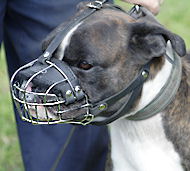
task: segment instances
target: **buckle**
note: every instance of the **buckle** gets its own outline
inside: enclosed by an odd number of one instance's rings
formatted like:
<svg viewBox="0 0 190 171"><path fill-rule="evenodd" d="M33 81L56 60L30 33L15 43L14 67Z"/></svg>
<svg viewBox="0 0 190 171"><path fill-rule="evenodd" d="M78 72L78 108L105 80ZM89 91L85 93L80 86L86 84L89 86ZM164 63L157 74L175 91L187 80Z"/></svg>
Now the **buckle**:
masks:
<svg viewBox="0 0 190 171"><path fill-rule="evenodd" d="M94 117L95 116L91 114L87 114L83 117L85 118L79 123L84 126L89 124L93 121Z"/></svg>
<svg viewBox="0 0 190 171"><path fill-rule="evenodd" d="M129 14L130 16L138 14L141 12L140 6L138 5L134 5L130 11L129 10Z"/></svg>
<svg viewBox="0 0 190 171"><path fill-rule="evenodd" d="M140 6L139 5L135 5L134 7L137 13L140 13Z"/></svg>
<svg viewBox="0 0 190 171"><path fill-rule="evenodd" d="M90 2L91 3L87 4L87 7L94 9L97 9L98 10L102 8L103 7L103 3L105 2L100 1L96 0L98 1Z"/></svg>

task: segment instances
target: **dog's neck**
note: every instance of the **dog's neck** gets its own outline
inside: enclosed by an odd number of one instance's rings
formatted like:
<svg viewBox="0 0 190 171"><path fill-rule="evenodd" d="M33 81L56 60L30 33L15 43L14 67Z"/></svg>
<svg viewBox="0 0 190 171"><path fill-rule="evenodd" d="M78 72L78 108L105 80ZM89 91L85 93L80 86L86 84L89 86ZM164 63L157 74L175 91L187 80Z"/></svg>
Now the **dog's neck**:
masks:
<svg viewBox="0 0 190 171"><path fill-rule="evenodd" d="M132 121L125 119L121 119L114 122L110 124L111 146L111 152L114 170L115 171L126 171L124 170L132 171L139 170L143 171L152 170L157 171L164 170L168 170L177 171L182 170L180 163L180 159L178 155L175 151L172 143L167 140L162 123L162 119L161 115L164 115L164 113L159 113L151 118L141 121ZM153 79L146 82L143 87L141 97L135 109L136 112L141 109L147 105L156 96L167 81L169 77L172 70L172 65L166 58L160 70Z"/></svg>
<svg viewBox="0 0 190 171"><path fill-rule="evenodd" d="M161 69L156 73L154 77L146 82L144 84L141 95L140 100L139 100L137 105L134 110L135 112L140 110L150 103L156 96L160 91L162 87L166 84L167 80L168 80L172 70L172 64L165 58L163 58L163 62L159 62L162 63L163 63ZM150 69L150 75L152 71Z"/></svg>

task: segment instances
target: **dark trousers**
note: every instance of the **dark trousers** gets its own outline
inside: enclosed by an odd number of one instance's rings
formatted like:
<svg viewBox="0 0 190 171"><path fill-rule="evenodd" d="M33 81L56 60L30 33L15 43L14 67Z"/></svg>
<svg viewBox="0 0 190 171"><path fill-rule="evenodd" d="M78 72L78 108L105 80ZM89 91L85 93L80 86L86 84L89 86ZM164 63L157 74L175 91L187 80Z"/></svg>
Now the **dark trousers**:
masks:
<svg viewBox="0 0 190 171"><path fill-rule="evenodd" d="M103 171L105 167L105 162L107 153L108 139L108 135L106 127L86 126L77 126L63 155L62 153L65 143L73 126L64 124L48 126L34 125L21 121L15 109L18 132L25 169L28 171L48 171L54 166L56 166L56 170L65 171ZM76 10L76 5L82 0L0 0L0 44L3 39L6 52L9 75L10 77L16 69L22 65L32 60L41 54L41 43L48 33L59 24L71 17Z"/></svg>

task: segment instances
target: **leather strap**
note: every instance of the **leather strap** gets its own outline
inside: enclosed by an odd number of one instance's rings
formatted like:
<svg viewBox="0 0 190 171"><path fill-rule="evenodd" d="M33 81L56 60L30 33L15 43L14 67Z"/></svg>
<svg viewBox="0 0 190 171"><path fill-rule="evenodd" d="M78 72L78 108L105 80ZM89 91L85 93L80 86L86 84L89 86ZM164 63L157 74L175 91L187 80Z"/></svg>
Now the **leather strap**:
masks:
<svg viewBox="0 0 190 171"><path fill-rule="evenodd" d="M98 10L100 10L103 6L103 4L108 0L98 0L100 1L96 1L89 3L87 6L90 8L85 9L81 14L77 16L73 19L65 26L63 30L59 32L49 45L42 56L38 59L43 63L45 62L43 61L49 60L52 56L52 55L61 43L64 38L70 30L82 21L84 20Z"/></svg>
<svg viewBox="0 0 190 171"><path fill-rule="evenodd" d="M142 109L141 110L136 112L136 113L131 114L131 116L127 117L127 119L132 120L143 120L149 118L162 111L168 106L175 96L176 93L180 85L182 74L182 66L180 57L174 52L172 48L170 43L168 43L167 49L167 53L166 51L168 57L166 59L167 61L169 57L169 59L172 60L172 65L173 65L171 73L168 80L167 80L166 84L162 87L160 91L153 100Z"/></svg>
<svg viewBox="0 0 190 171"><path fill-rule="evenodd" d="M93 121L92 123L96 125L103 125L108 124L119 118L123 116L130 120L135 120L135 121L147 119L164 110L173 99L179 87L181 79L182 71L182 66L180 57L174 52L170 43L170 41L167 46L166 56L166 60L167 60L173 65L171 73L168 80L164 86L162 87L160 91L153 100L142 109L141 110L131 114L130 110L132 105L137 98L138 96L141 92L143 84L146 79L143 82L143 80L140 76L140 75L126 88L119 93L103 101L101 101L101 103L107 105L105 109L103 110L105 114L105 112L108 108L110 106L117 102L119 100L126 96L126 95L132 91L131 95L130 95L129 99L118 111L108 118L104 117L104 119L100 121ZM92 112L95 116L96 117L100 116L104 116L100 111L98 112L99 107L96 107ZM148 66L147 64L146 69L147 71ZM141 81L139 80L142 79Z"/></svg>
<svg viewBox="0 0 190 171"><path fill-rule="evenodd" d="M142 70L141 70L139 75L124 89L118 93L102 101L97 104L93 105L93 107L89 109L91 114L95 117L102 115L109 108L120 100L128 95L129 95L129 98L121 108L120 110L115 113L110 117L101 122L91 122L94 124L100 125L107 124L123 116L128 112L140 93L143 85L146 80L147 80L148 76L150 64L150 61L147 65L143 66ZM112 4L107 4L105 6L104 3L108 0L101 0L97 1L94 1L87 5L89 8L85 9L82 13L77 16L67 24L67 25L63 30L59 32L49 45L42 56L39 57L38 61L44 64L46 60L50 60L53 54L60 44L69 31L78 24L82 21L84 20L98 10L102 9L103 5L104 5L104 8L114 9L117 10L122 11L126 13L124 10L117 6ZM137 19L142 15L142 11L141 11L139 6L134 6L129 13L129 15L130 15L136 19ZM146 77L141 73L145 72L147 76L147 77ZM100 106L104 106L103 108Z"/></svg>
<svg viewBox="0 0 190 171"><path fill-rule="evenodd" d="M125 13L126 13L126 11L122 9L122 8L114 4L105 3L108 1L106 0L100 0L91 2L90 3L86 5L90 8L87 8L80 14L73 19L65 26L63 30L59 32L48 46L44 52L38 59L41 63L43 63L47 60L51 60L50 59L55 51L61 43L64 38L71 29L97 11L103 8L107 8L121 11ZM139 8L139 12L135 12L137 8L137 5L130 10L129 15L130 15L136 19L140 17L140 10Z"/></svg>
<svg viewBox="0 0 190 171"><path fill-rule="evenodd" d="M141 92L142 87L144 83L147 79L149 74L150 66L150 62L148 62L141 70L139 74L126 88L122 90L118 93L114 95L113 95L106 99L96 104L94 108L90 109L90 113L94 115L96 117L103 115L104 112L108 110L111 106L115 104L120 100L128 95L130 95L129 99L128 99L122 107L118 111L108 118L102 121L97 121L91 122L97 125L102 125L110 123L119 118L125 115L131 108L131 107ZM102 110L101 106L105 106L104 110L103 108Z"/></svg>

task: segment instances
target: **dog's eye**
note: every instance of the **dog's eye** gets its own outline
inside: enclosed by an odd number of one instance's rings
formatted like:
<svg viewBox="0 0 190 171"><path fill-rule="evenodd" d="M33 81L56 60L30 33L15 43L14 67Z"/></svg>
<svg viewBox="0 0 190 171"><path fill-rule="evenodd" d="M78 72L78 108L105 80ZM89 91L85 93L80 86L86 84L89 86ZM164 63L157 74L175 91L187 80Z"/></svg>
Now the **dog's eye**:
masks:
<svg viewBox="0 0 190 171"><path fill-rule="evenodd" d="M81 61L78 66L80 68L84 70L88 70L92 68L93 66L94 65L90 64L86 61Z"/></svg>

